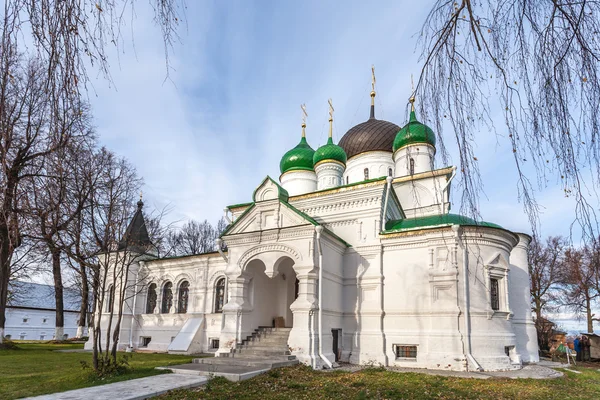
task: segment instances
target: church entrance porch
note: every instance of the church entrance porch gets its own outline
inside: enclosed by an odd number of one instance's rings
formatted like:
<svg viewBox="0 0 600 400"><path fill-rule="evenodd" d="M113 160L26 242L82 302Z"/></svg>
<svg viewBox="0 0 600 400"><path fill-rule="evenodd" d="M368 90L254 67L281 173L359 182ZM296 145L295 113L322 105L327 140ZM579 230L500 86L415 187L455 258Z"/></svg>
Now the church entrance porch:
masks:
<svg viewBox="0 0 600 400"><path fill-rule="evenodd" d="M262 327L293 328L293 314L289 306L297 299L298 289L296 274L293 268L294 261L287 257L283 257L276 261L276 265L272 270L271 277L266 274L267 269L263 261L256 259L249 262L245 273L248 277L248 295L252 310L244 316L244 324L246 328L255 329Z"/></svg>

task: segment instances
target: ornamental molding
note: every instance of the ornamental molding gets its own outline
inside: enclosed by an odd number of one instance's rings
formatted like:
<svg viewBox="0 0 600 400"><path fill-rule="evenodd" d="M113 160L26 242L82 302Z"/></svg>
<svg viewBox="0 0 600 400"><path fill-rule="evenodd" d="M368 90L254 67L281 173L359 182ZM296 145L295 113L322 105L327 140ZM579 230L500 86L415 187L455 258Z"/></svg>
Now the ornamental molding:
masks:
<svg viewBox="0 0 600 400"><path fill-rule="evenodd" d="M287 228L278 228L274 231L257 231L238 234L234 237L228 237L225 242L230 248L236 245L245 245L255 243L259 243L267 241L273 241L293 239L312 239L314 233L314 229L313 225L305 225L301 226L295 226Z"/></svg>
<svg viewBox="0 0 600 400"><path fill-rule="evenodd" d="M318 176L320 172L329 171L339 172L343 173L345 169L345 166L341 163L337 161L333 160L323 160L316 164L314 168Z"/></svg>
<svg viewBox="0 0 600 400"><path fill-rule="evenodd" d="M310 215L316 214L329 213L337 211L344 211L359 208L364 209L375 205L379 206L381 199L381 195L376 196L372 196L367 198L350 200L340 202L331 204L311 206L306 207L301 209L301 211Z"/></svg>
<svg viewBox="0 0 600 400"><path fill-rule="evenodd" d="M242 269L244 269L245 265L254 257L259 254L263 253L272 252L280 252L285 253L291 256L296 261L301 261L302 257L298 251L290 246L284 244L278 243L273 244L259 245L248 250L241 256L238 262L238 266Z"/></svg>
<svg viewBox="0 0 600 400"><path fill-rule="evenodd" d="M323 224L326 228L331 229L344 226L350 226L358 223L358 219L353 219L349 220L344 220L326 223Z"/></svg>

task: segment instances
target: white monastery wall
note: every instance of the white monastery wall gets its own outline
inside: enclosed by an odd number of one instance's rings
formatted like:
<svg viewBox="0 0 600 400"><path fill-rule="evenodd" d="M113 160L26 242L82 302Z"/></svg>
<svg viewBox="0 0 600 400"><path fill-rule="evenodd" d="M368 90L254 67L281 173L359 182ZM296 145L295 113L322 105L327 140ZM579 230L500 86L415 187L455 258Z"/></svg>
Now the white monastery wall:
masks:
<svg viewBox="0 0 600 400"><path fill-rule="evenodd" d="M13 340L50 340L54 339L55 329L55 310L29 309L11 307L7 307L6 311L5 336L9 336ZM64 316L64 333L67 338L76 337L79 313L74 311L65 311ZM59 341L64 338L58 338Z"/></svg>

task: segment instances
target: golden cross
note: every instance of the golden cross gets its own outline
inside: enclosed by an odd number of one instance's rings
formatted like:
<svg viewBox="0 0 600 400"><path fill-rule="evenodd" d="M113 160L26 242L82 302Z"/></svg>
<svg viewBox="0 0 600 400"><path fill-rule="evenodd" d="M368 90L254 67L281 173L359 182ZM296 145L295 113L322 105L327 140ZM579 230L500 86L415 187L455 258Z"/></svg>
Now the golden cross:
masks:
<svg viewBox="0 0 600 400"><path fill-rule="evenodd" d="M329 107L329 111L330 119L332 120L333 118L334 108L332 104L332 100L331 97L328 101Z"/></svg>
<svg viewBox="0 0 600 400"><path fill-rule="evenodd" d="M373 64L372 67L372 91L375 91L376 78L375 75L375 68Z"/></svg>
<svg viewBox="0 0 600 400"><path fill-rule="evenodd" d="M306 119L308 115L306 109L306 105L302 103L301 108L303 114L302 119L302 123L305 124L306 124Z"/></svg>

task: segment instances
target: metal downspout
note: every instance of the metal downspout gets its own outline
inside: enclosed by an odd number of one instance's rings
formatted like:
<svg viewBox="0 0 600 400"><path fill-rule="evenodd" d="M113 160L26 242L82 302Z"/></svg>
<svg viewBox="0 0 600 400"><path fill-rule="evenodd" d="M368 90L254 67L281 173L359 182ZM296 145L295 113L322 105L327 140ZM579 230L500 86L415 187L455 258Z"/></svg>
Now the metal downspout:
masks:
<svg viewBox="0 0 600 400"><path fill-rule="evenodd" d="M475 359L472 354L471 343L470 309L469 282L469 278L468 255L466 243L459 241L460 244L463 250L463 290L465 318L465 327L467 340L466 341L466 349L467 367L469 370L469 364L473 364L477 371L483 371L483 369ZM455 233L457 239L459 239L459 225L453 225L452 229Z"/></svg>
<svg viewBox="0 0 600 400"><path fill-rule="evenodd" d="M325 362L329 369L332 369L333 367L332 363L324 356L322 349L323 338L322 331L322 310L323 288L323 284L322 249L320 240L323 227L321 226L316 226L315 229L318 248L319 270L319 298L318 325L319 345L318 349L320 358Z"/></svg>

